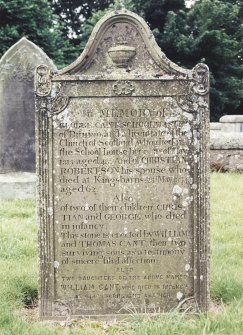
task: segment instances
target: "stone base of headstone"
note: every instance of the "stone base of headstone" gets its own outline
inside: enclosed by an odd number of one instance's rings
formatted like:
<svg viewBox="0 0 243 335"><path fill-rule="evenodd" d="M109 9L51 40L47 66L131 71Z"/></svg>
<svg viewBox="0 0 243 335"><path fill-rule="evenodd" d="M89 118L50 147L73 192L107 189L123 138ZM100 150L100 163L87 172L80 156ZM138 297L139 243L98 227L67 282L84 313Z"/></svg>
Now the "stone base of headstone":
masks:
<svg viewBox="0 0 243 335"><path fill-rule="evenodd" d="M12 199L28 199L35 198L36 192L36 177L35 173L21 172L17 172L19 173L12 173L0 174L0 199L5 199L3 200Z"/></svg>

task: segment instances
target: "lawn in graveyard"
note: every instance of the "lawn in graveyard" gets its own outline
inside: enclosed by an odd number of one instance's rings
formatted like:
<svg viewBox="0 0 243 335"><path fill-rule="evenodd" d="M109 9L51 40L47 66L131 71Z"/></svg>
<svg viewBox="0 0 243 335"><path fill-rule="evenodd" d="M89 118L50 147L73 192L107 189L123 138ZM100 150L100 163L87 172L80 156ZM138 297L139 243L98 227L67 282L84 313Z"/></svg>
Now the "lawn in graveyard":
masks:
<svg viewBox="0 0 243 335"><path fill-rule="evenodd" d="M37 300L38 267L37 254L37 233L35 205L34 201L26 200L0 202L0 329L0 335L56 335L60 334L71 335L111 334L134 335L205 335L213 334L222 335L243 335L243 186L243 174L229 173L222 174L214 172L211 176L211 294L212 301L208 317L201 315L190 315L179 314L175 311L169 314L163 315L155 319L148 317L141 317L132 311L129 319L121 323L108 324L104 323L83 321L71 324L61 324L57 325L39 322L36 308Z"/></svg>

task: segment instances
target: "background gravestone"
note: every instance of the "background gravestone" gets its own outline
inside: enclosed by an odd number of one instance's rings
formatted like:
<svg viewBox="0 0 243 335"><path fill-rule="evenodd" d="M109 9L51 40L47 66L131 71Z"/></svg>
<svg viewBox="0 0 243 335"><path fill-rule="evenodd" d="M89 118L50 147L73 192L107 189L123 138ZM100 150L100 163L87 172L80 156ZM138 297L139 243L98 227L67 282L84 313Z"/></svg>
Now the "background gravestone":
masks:
<svg viewBox="0 0 243 335"><path fill-rule="evenodd" d="M208 93L208 67L203 64L196 65L193 70L185 70L170 62L160 50L144 20L129 11L122 10L108 14L97 25L83 53L77 61L61 71L52 74L47 66L38 66L36 74L36 102L39 186L40 256L40 314L43 319L58 319L88 317L101 317L108 319L128 314L133 310L139 313L154 313L167 312L179 305L182 310L207 310L208 302L208 144L209 126Z"/></svg>
<svg viewBox="0 0 243 335"><path fill-rule="evenodd" d="M243 133L243 115L226 115L222 117L221 117L219 121L221 125L221 130L225 132L239 132Z"/></svg>
<svg viewBox="0 0 243 335"><path fill-rule="evenodd" d="M0 173L20 171L30 172L35 171L35 134L34 79L34 71L37 65L41 64L45 64L52 68L55 68L52 62L48 57L40 48L25 38L23 38L9 49L0 60Z"/></svg>

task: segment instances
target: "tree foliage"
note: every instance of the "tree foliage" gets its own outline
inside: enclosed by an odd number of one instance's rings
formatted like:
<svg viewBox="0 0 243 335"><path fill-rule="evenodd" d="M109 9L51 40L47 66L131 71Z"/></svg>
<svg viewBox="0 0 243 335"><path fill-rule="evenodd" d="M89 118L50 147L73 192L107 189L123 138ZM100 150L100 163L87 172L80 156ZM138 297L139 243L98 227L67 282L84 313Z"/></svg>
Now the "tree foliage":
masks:
<svg viewBox="0 0 243 335"><path fill-rule="evenodd" d="M60 32L64 40L68 41L68 47L64 51L65 64L68 64L75 60L80 54L80 46L85 28L86 23L92 15L94 13L106 9L114 0L95 0L91 1L83 0L48 0L52 8L54 13L58 18L62 25Z"/></svg>
<svg viewBox="0 0 243 335"><path fill-rule="evenodd" d="M0 0L0 56L2 56L4 52L22 37L25 36L40 47L53 59L59 64L63 64L63 48L65 48L65 43L58 32L60 27L52 12L52 10L47 0Z"/></svg>
<svg viewBox="0 0 243 335"><path fill-rule="evenodd" d="M241 8L236 1L206 0L199 0L188 12L180 11L177 13L169 12L167 18L163 32L158 36L160 45L169 58L186 67L191 68L198 62L204 62L209 66L211 77L211 119L217 121L222 115L227 114L242 113L243 89L243 50L242 45L243 37L242 14Z"/></svg>
<svg viewBox="0 0 243 335"><path fill-rule="evenodd" d="M93 12L96 11L103 10L109 6L112 2L112 0L96 0L92 1L82 0L48 0L51 4L55 14L59 16L59 17L64 23L62 32L65 36L75 40L81 35L82 31L83 23L88 19L89 19Z"/></svg>
<svg viewBox="0 0 243 335"><path fill-rule="evenodd" d="M177 12L180 10L185 8L185 1L183 0L172 0L174 1L168 0L134 0L134 10L144 18L149 24L151 29L156 29L162 33L166 20L169 11Z"/></svg>
<svg viewBox="0 0 243 335"><path fill-rule="evenodd" d="M243 51L242 47L243 37L243 30L242 21L240 17L240 7L236 4L227 1L209 0L205 0L195 5L189 15L189 20L191 20L194 34L194 52L197 56L197 60L202 60L209 65L211 73L211 82L212 86L211 93L211 107L213 114L213 119L216 120L222 115L236 110L240 111L239 107L243 100Z"/></svg>

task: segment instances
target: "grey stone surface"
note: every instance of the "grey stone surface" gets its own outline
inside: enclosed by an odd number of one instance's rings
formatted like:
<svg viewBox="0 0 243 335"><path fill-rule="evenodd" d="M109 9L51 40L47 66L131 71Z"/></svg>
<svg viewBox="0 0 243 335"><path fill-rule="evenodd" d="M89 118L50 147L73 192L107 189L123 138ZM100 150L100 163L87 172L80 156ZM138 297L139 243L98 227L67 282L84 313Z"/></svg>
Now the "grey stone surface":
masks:
<svg viewBox="0 0 243 335"><path fill-rule="evenodd" d="M12 173L0 174L0 199L22 199L35 198L36 194L36 174L34 173L23 172L20 172L16 173Z"/></svg>
<svg viewBox="0 0 243 335"><path fill-rule="evenodd" d="M226 132L243 133L243 122L241 123L222 123L221 130L221 131Z"/></svg>
<svg viewBox="0 0 243 335"><path fill-rule="evenodd" d="M226 150L231 149L243 149L243 135L242 133L230 132L226 132L220 131L222 132L211 132L210 135L210 149L222 149Z"/></svg>
<svg viewBox="0 0 243 335"><path fill-rule="evenodd" d="M3 56L0 61L0 173L6 172L23 171L35 171L35 123L34 90L34 71L37 65L44 63L54 69L53 63L41 49L23 37L19 42L12 46Z"/></svg>
<svg viewBox="0 0 243 335"><path fill-rule="evenodd" d="M217 122L211 122L210 125L210 131L220 131L221 129L221 125L222 127L221 123Z"/></svg>
<svg viewBox="0 0 243 335"><path fill-rule="evenodd" d="M83 53L75 62L66 68L53 74L44 66L38 67L36 74L36 88L38 168L39 175L38 188L40 263L40 314L43 319L60 319L85 317L111 319L127 316L132 309L141 314L167 312L179 305L182 310L208 310L208 145L209 126L208 93L208 67L200 63L191 70L185 70L170 62L156 44L152 34L143 19L127 10L109 13L97 24Z"/></svg>
<svg viewBox="0 0 243 335"><path fill-rule="evenodd" d="M226 115L222 117L219 120L221 124L221 130L225 132L239 132L243 133L243 115Z"/></svg>
<svg viewBox="0 0 243 335"><path fill-rule="evenodd" d="M221 117L219 121L221 123L243 123L243 115L226 115L222 117Z"/></svg>

